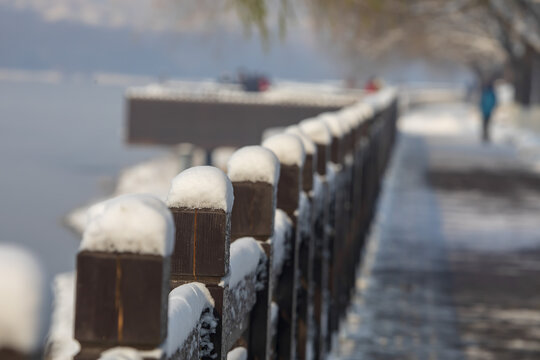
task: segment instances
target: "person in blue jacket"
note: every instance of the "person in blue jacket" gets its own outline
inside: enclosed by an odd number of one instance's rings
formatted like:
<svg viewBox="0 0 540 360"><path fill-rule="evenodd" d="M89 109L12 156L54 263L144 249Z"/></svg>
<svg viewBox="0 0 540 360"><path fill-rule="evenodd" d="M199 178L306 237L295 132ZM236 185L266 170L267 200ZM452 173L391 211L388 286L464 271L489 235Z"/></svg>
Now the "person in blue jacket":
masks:
<svg viewBox="0 0 540 360"><path fill-rule="evenodd" d="M480 100L480 106L482 114L483 119L482 128L482 138L484 142L489 142L490 138L489 133L489 128L492 116L493 111L497 104L497 99L495 91L493 82L489 81L482 86L482 90Z"/></svg>

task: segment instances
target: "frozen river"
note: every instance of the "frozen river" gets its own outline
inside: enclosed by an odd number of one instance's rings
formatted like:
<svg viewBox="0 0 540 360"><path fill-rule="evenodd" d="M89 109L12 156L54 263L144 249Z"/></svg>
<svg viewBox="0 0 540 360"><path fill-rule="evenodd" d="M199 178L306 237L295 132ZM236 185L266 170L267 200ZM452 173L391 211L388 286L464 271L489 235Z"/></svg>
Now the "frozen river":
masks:
<svg viewBox="0 0 540 360"><path fill-rule="evenodd" d="M128 148L123 141L124 105L124 86L104 86L83 80L54 83L15 82L0 81L0 242L12 242L24 245L40 257L49 277L56 273L72 269L79 239L62 225L62 217L73 208L101 195L112 186L113 179L122 168L163 153L165 149L141 148Z"/></svg>

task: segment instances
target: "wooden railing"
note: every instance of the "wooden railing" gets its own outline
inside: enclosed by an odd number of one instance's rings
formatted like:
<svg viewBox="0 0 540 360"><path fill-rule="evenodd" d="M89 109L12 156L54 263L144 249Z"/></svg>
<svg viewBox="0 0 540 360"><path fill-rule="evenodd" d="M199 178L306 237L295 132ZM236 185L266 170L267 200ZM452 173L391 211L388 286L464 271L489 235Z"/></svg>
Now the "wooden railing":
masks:
<svg viewBox="0 0 540 360"><path fill-rule="evenodd" d="M325 359L331 349L332 337L337 331L351 298L364 244L374 212L383 174L389 159L396 135L397 101L394 90L384 90L347 108L302 121L263 141L262 145L238 149L229 162L228 175L213 167L197 167L186 170L173 180L165 212L165 204L139 196L118 198L113 208L106 204L93 213L101 222L85 233L89 245L82 248L77 258L75 337L82 347L77 359L96 359L124 351L121 347L131 347L146 359L243 359ZM126 233L119 233L117 226L110 230L106 225L122 216L124 210L126 215L122 223ZM160 216L160 222L150 218L154 212ZM154 228L162 234L154 239Z"/></svg>

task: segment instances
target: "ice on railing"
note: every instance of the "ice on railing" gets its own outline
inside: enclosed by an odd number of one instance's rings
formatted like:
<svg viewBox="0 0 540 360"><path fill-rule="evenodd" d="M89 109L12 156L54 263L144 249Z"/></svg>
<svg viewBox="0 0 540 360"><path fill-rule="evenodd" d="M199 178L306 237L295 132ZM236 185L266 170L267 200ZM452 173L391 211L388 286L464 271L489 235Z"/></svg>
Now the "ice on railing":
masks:
<svg viewBox="0 0 540 360"><path fill-rule="evenodd" d="M291 249L291 245L287 241L291 235L293 223L286 213L280 209L276 209L275 213L274 228L274 233L272 237L273 251L273 258L272 271L275 277L278 277L281 273L283 265L287 259L289 253Z"/></svg>
<svg viewBox="0 0 540 360"><path fill-rule="evenodd" d="M313 141L317 144L322 145L329 145L332 140L330 131L328 127L321 119L317 118L311 118L302 121L299 125L300 129Z"/></svg>
<svg viewBox="0 0 540 360"><path fill-rule="evenodd" d="M246 348L242 347L237 347L227 353L227 360L247 360L248 356L248 353Z"/></svg>
<svg viewBox="0 0 540 360"><path fill-rule="evenodd" d="M176 176L173 180L167 199L167 205L171 207L201 209L221 209L230 214L232 209L234 198L232 185L226 174L218 168L210 166L197 166L185 170Z"/></svg>
<svg viewBox="0 0 540 360"><path fill-rule="evenodd" d="M32 354L41 346L41 322L43 309L44 291L42 270L35 257L22 248L15 245L0 244L0 349L5 348L14 350L23 354Z"/></svg>
<svg viewBox="0 0 540 360"><path fill-rule="evenodd" d="M54 298L52 318L48 339L49 358L56 360L70 360L80 351L80 344L73 338L74 330L74 310L75 288L75 272L57 274L54 280Z"/></svg>
<svg viewBox="0 0 540 360"><path fill-rule="evenodd" d="M260 146L246 146L236 151L229 160L227 168L228 168L228 175L231 181L237 181L264 182L277 185L279 178L280 165L278 160L274 153L270 150Z"/></svg>
<svg viewBox="0 0 540 360"><path fill-rule="evenodd" d="M262 146L272 151L277 157L282 164L289 165L295 165L302 167L305 160L305 153L303 145L298 136L290 134L277 134L263 141Z"/></svg>
<svg viewBox="0 0 540 360"><path fill-rule="evenodd" d="M201 325L200 321L203 314L214 306L214 301L205 285L197 282L194 282L183 285L172 290L169 295L168 324L167 338L165 348L168 357L172 356L181 349L191 333ZM209 334L201 334L202 340L206 339L207 343ZM214 321L210 321L214 325L209 328L215 332L215 325Z"/></svg>
<svg viewBox="0 0 540 360"><path fill-rule="evenodd" d="M132 194L117 197L95 205L88 210L88 223L80 246L80 250L115 252L126 252L167 256L172 253L174 246L174 225L171 214L166 205L154 196L142 194Z"/></svg>

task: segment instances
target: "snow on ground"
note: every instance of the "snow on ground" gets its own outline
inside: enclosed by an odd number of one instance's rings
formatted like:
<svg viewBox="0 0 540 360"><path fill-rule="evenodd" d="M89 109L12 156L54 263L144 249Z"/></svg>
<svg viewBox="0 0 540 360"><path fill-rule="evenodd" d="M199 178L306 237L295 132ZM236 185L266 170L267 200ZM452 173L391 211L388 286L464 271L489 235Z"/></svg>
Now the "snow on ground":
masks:
<svg viewBox="0 0 540 360"><path fill-rule="evenodd" d="M540 240L537 223L540 213L540 179L531 169L514 147L498 143L486 145L479 142L478 131L479 120L475 108L465 104L441 104L416 108L401 118L399 144L386 177L376 219L364 257L361 275L357 281L357 291L347 317L341 328L338 345L331 356L340 359L381 359L423 358L483 360L490 359L531 359L540 357L540 333L533 330L540 326L538 279L540 275Z"/></svg>
<svg viewBox="0 0 540 360"><path fill-rule="evenodd" d="M455 135L471 137L476 136L480 125L480 118L475 108L462 104L436 104L438 105L426 106L418 111L411 111L403 115L399 122L399 130L405 133L410 134L426 136L451 136Z"/></svg>
<svg viewBox="0 0 540 360"><path fill-rule="evenodd" d="M513 147L518 151L520 158L532 166L535 171L540 172L540 127L538 119L540 119L540 107L538 106L527 109L520 108L514 104L509 103L499 107L494 115L493 138L496 143L503 144L507 144Z"/></svg>

